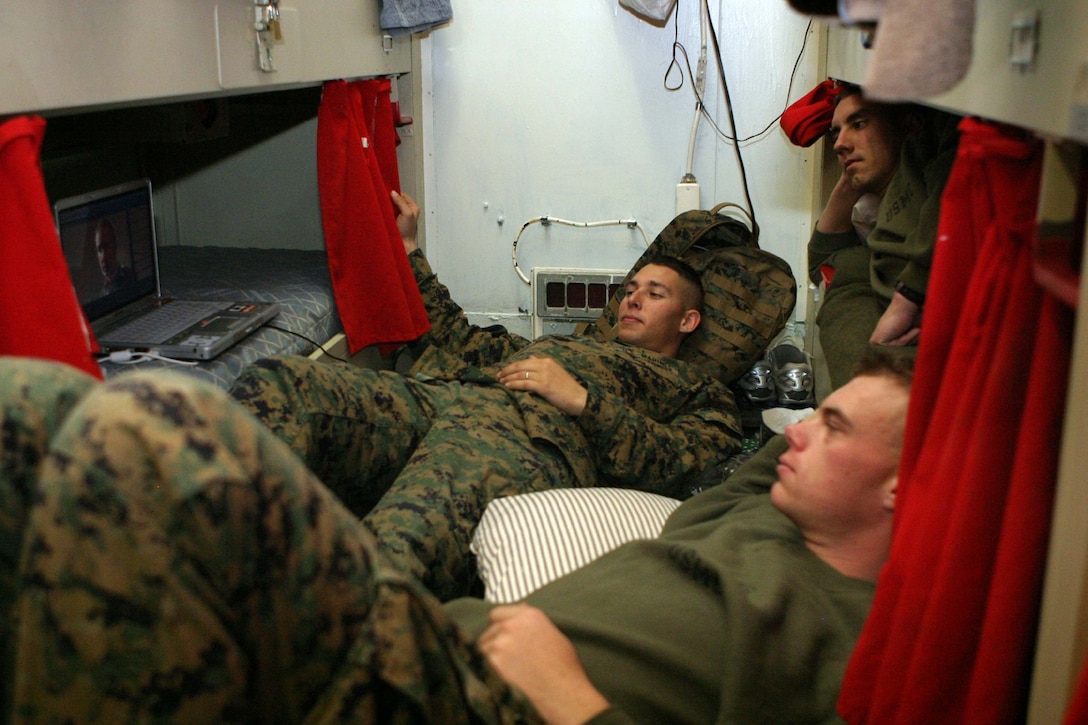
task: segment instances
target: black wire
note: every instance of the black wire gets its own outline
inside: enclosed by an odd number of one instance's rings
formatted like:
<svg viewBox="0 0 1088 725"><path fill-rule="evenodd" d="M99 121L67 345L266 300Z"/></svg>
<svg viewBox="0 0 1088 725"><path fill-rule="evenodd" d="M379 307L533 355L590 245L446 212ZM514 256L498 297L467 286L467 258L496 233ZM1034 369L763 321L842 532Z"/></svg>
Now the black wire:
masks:
<svg viewBox="0 0 1088 725"><path fill-rule="evenodd" d="M689 77L691 74L690 62L688 62L686 51L678 40L678 18L680 10L680 2L677 0L676 10L673 15L674 19L674 38L672 59L666 70L663 80L663 85L667 91L676 91L683 87L684 79L683 70L680 71L680 81L678 85L672 88L668 84L668 79L674 67L678 66L676 52L678 47L684 53L685 61L688 67ZM701 104L701 100L696 92L697 101Z"/></svg>
<svg viewBox="0 0 1088 725"><path fill-rule="evenodd" d="M704 101L699 92L686 48L678 41L678 30L679 0L674 20L674 41L672 51L672 59L666 71L663 83L666 90L675 91L682 88L684 80L683 67L679 84L670 87L668 80L674 68L680 65L677 53L683 56L683 63L692 82L697 104L696 108L714 129L718 136L729 142L733 143L737 157L744 191L753 223L753 230L758 240L758 230L744 163L739 146L764 135L778 122L789 105L793 87L801 60L807 47L807 43L814 19L809 19L803 35L802 45L795 59L791 73L783 108L763 129L756 133L743 138L738 138L730 94L724 71L721 53L707 0L703 0L713 41L716 61L724 92L728 116L733 130L733 135L724 132L707 110Z"/></svg>
<svg viewBox="0 0 1088 725"><path fill-rule="evenodd" d="M793 87L801 59L807 46L807 41L813 22L810 18L804 34L802 46L795 60L791 74L783 110L760 131L754 134L738 139L722 130L715 120L705 108L703 100L698 94L697 87L695 91L698 105L707 121L721 138L732 143L746 143L762 136L773 128L789 105ZM674 59L670 66L678 64L676 57L677 50L684 56L684 64L690 77L694 78L686 48L674 40L673 57ZM674 87L665 86L666 90L673 91L678 90L682 87L683 83Z"/></svg>
<svg viewBox="0 0 1088 725"><path fill-rule="evenodd" d="M717 66L725 98L727 114L735 138L737 134L735 118L729 89L723 66L722 57L716 31L709 9L709 0L703 0L706 15L714 48ZM737 159L745 197L748 205L748 209L753 228L753 233L758 244L758 226L757 217L752 200L745 167L739 143L734 143L733 146Z"/></svg>
<svg viewBox="0 0 1088 725"><path fill-rule="evenodd" d="M782 116L784 112L789 106L794 82L796 78L797 71L807 45L807 41L813 22L811 18L806 27L803 38L802 46L795 60L791 74L783 109L764 129L757 133L735 142L742 143L747 142L768 132L779 120Z"/></svg>
<svg viewBox="0 0 1088 725"><path fill-rule="evenodd" d="M268 324L265 324L266 328L296 336L313 345L323 353L328 356L338 361L347 363L349 361L331 353L327 350L319 343L302 334L292 330Z"/></svg>

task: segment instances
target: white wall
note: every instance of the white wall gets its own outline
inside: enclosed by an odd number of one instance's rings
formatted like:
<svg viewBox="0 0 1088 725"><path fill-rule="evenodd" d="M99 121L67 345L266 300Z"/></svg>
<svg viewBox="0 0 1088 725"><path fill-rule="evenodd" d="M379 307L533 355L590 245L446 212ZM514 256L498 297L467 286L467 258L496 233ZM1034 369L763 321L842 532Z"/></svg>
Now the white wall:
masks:
<svg viewBox="0 0 1088 725"><path fill-rule="evenodd" d="M423 39L425 92L422 129L427 156L426 250L434 267L463 307L481 323L498 322L527 335L530 289L515 275L510 246L524 221L544 214L576 221L636 218L652 239L675 214L675 186L684 172L695 104L689 77L679 92L667 92L662 81L672 59L675 13L665 28L639 19L613 0L553 0L543 3L476 0L456 4L453 22ZM711 1L740 137L758 133L784 109L791 70L804 40L808 21L783 2ZM804 285L804 250L810 230L813 152L792 147L776 123L770 132L741 146L761 235L761 245L788 260ZM586 230L533 225L520 237L518 263L526 273L533 266L628 268L645 247L641 235L621 227ZM704 209L724 201L745 204L735 153L705 122L700 127L694 164ZM679 4L679 42L685 46L694 69L699 53L698 4L685 0ZM818 42L812 32L789 101L794 100L815 85ZM712 51L707 67L707 106L723 131L730 131ZM805 294L802 288L796 317L803 319ZM675 68L669 79L674 86L680 77Z"/></svg>

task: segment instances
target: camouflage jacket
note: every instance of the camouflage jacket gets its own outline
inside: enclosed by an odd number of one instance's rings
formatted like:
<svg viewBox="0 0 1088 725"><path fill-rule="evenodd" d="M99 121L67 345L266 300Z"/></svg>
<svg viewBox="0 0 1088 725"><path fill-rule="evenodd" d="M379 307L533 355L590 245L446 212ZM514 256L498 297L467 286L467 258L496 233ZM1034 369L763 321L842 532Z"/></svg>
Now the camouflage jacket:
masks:
<svg viewBox="0 0 1088 725"><path fill-rule="evenodd" d="M422 340L428 344L409 373L441 380L497 385L496 374L507 363L533 355L554 358L588 390L587 408L576 418L568 415L537 395L510 391L512 403L518 406L530 436L553 445L566 459L580 486L623 486L680 497L688 479L739 450L741 434L733 398L727 387L695 367L679 360L614 341L601 342L585 336L549 334L534 341L509 333L496 334L469 323L463 312L436 277L422 253L415 252L409 256L433 328Z"/></svg>

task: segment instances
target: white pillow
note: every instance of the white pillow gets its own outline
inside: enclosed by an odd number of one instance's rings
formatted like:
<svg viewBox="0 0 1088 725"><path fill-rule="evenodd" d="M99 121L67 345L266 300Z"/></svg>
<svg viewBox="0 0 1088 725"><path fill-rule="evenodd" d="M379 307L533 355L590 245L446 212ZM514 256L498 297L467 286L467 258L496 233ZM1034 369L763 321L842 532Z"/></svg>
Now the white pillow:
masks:
<svg viewBox="0 0 1088 725"><path fill-rule="evenodd" d="M498 603L516 602L550 581L633 539L657 537L670 514L681 502L657 494L617 488L578 488L541 491L496 499L488 505L474 534L471 549L476 556L480 575L485 585L485 599Z"/></svg>

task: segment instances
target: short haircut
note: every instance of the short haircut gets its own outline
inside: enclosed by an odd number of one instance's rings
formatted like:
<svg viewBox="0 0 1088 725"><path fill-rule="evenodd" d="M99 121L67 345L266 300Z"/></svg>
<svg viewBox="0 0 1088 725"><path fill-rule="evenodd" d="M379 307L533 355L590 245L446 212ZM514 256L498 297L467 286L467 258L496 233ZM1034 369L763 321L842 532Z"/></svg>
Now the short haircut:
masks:
<svg viewBox="0 0 1088 725"><path fill-rule="evenodd" d="M853 95L863 95L861 86L855 84L846 82L839 82L838 84L840 89L834 99L835 106L844 98Z"/></svg>
<svg viewBox="0 0 1088 725"><path fill-rule="evenodd" d="M913 382L914 358L913 354L902 352L894 352L889 349L872 347L865 354L854 369L854 376L885 377L901 385L905 390L909 391Z"/></svg>
<svg viewBox="0 0 1088 725"><path fill-rule="evenodd" d="M654 265L666 267L676 272L685 283L683 289L679 291L683 299L685 309L695 309L702 312L704 297L704 290L700 274L689 264L681 259L670 255L654 255L647 259L639 268L640 269L648 265Z"/></svg>
<svg viewBox="0 0 1088 725"><path fill-rule="evenodd" d="M909 130L914 122L914 118L919 112L917 105L909 103L893 103L869 100L865 95L862 86L840 81L839 85L841 89L834 99L835 107L846 97L857 95L864 106L870 113L877 114L887 119L896 128L904 132ZM834 143L836 134L833 133L833 125L829 125L826 135Z"/></svg>

